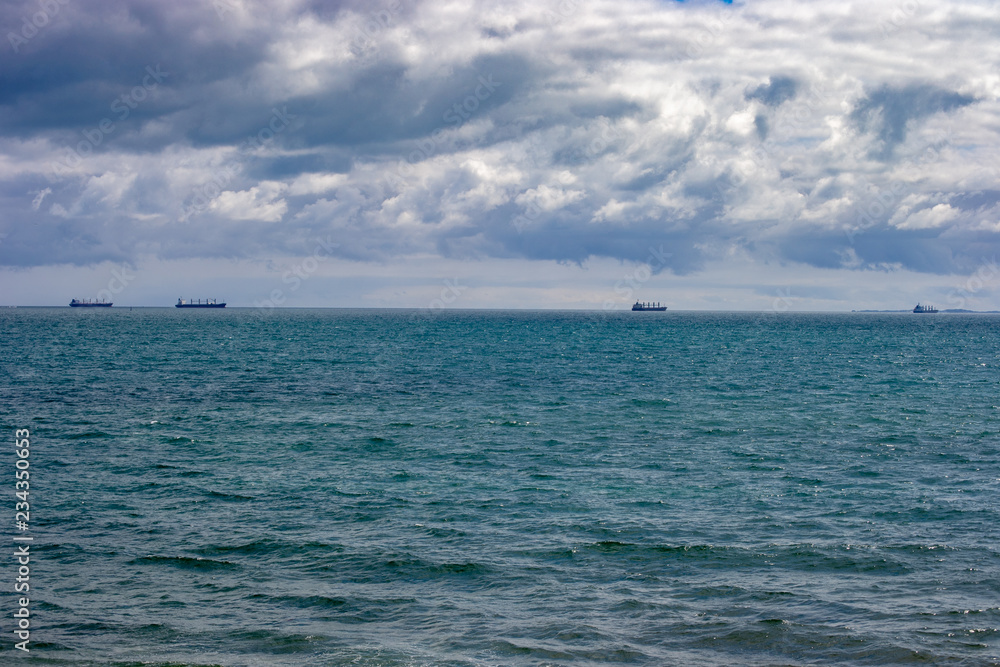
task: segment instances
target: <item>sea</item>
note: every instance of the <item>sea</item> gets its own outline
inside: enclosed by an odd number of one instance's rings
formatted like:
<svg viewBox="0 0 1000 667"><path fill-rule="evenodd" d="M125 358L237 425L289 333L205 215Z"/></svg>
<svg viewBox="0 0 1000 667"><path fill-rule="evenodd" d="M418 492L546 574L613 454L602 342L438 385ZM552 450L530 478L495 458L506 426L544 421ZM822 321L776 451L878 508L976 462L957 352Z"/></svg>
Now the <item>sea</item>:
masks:
<svg viewBox="0 0 1000 667"><path fill-rule="evenodd" d="M0 524L0 664L157 666L804 665L1000 665L1000 316L963 314L621 312L286 309L114 309L20 308L0 310L0 419L8 444L0 462L5 521ZM16 547L30 547L30 652L17 647ZM30 431L30 521L15 525L16 430Z"/></svg>

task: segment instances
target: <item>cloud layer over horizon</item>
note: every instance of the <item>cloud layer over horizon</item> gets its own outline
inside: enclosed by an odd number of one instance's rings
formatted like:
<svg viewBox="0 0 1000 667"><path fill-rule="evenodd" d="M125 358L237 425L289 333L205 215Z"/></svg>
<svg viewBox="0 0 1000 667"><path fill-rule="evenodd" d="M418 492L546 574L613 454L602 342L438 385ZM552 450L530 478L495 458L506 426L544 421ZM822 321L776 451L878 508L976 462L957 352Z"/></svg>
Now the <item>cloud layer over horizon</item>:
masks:
<svg viewBox="0 0 1000 667"><path fill-rule="evenodd" d="M730 256L843 270L899 269L932 274L966 273L1000 251L1000 188L996 163L1000 139L1000 14L991 2L946 3L692 2L605 1L434 3L393 0L384 3L277 1L39 3L7 2L0 13L4 36L0 54L0 263L11 268L199 258L252 259L309 254L321 238L344 260L382 262L409 257L551 260L580 264L592 257L644 262L654 247L668 251L658 269L685 276ZM45 24L29 28L40 11Z"/></svg>

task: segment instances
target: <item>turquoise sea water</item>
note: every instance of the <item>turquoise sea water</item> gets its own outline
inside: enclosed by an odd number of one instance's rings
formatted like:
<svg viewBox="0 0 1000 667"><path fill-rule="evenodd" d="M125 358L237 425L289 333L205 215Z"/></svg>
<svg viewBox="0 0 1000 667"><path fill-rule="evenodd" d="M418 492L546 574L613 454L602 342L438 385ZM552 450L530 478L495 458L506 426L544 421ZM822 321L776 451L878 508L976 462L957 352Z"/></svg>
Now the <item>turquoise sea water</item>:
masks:
<svg viewBox="0 0 1000 667"><path fill-rule="evenodd" d="M1000 660L1000 317L964 315L460 312L329 310L85 310L64 308L0 310L0 422L12 441L16 427L32 432L32 664L407 665L997 665ZM0 662L13 665L14 558L0 557L5 604ZM13 446L0 460L9 489L8 536L14 535Z"/></svg>

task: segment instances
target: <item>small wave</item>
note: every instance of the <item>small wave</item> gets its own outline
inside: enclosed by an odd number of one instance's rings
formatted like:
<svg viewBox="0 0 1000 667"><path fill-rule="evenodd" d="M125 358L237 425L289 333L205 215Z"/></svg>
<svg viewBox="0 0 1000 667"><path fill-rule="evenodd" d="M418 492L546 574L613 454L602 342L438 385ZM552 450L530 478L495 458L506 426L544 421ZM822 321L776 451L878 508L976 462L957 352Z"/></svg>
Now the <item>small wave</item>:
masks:
<svg viewBox="0 0 1000 667"><path fill-rule="evenodd" d="M326 638L321 636L286 633L267 630L241 630L227 633L219 639L224 642L230 642L239 644L246 643L257 650L263 650L284 653L292 653L300 651L320 641L325 641Z"/></svg>
<svg viewBox="0 0 1000 667"><path fill-rule="evenodd" d="M628 614L634 614L649 611L654 611L660 609L662 605L652 602L631 598L621 601L611 606L610 610L614 612L620 612Z"/></svg>
<svg viewBox="0 0 1000 667"><path fill-rule="evenodd" d="M270 553L276 550L281 549L284 545L268 540L259 540L247 543L231 545L220 545L207 547L197 550L197 552L206 555L236 554L247 555L260 555Z"/></svg>
<svg viewBox="0 0 1000 667"><path fill-rule="evenodd" d="M466 537L468 533L462 530L451 528L417 525L425 534L436 538L450 540L455 540Z"/></svg>
<svg viewBox="0 0 1000 667"><path fill-rule="evenodd" d="M453 577L477 577L491 572L492 568L482 564L471 562L433 563L418 559L406 558L388 560L384 563L385 567L402 575L418 578L427 578L431 579Z"/></svg>
<svg viewBox="0 0 1000 667"><path fill-rule="evenodd" d="M164 556L149 555L134 559L129 564L141 564L146 563L160 565L167 565L183 569L204 570L239 568L238 564L227 561L222 561L197 557L175 556Z"/></svg>
<svg viewBox="0 0 1000 667"><path fill-rule="evenodd" d="M515 552L519 555L542 562L552 562L571 559L578 553L578 549L568 548L566 549L544 550L528 550Z"/></svg>
<svg viewBox="0 0 1000 667"><path fill-rule="evenodd" d="M489 645L491 650L501 655L516 656L530 656L541 659L554 660L572 660L575 656L571 653L544 648L519 645L507 640L493 640Z"/></svg>
<svg viewBox="0 0 1000 667"><path fill-rule="evenodd" d="M344 608L350 603L344 598L315 595L301 597L299 596L282 596L276 597L259 594L248 595L246 599L256 602L264 601L271 602L275 602L285 605L300 608Z"/></svg>
<svg viewBox="0 0 1000 667"><path fill-rule="evenodd" d="M63 436L63 439L68 440L93 439L98 439L111 437L111 435L102 431L89 431L82 433Z"/></svg>
<svg viewBox="0 0 1000 667"><path fill-rule="evenodd" d="M904 563L889 558L880 550L874 549L852 548L848 546L822 550L809 547L791 547L783 550L783 560L788 566L809 569L839 571L852 571L862 573L872 572L887 575L906 575L913 569Z"/></svg>
<svg viewBox="0 0 1000 667"><path fill-rule="evenodd" d="M588 545L589 549L600 552L617 553L647 553L651 555L670 555L684 557L713 558L723 554L747 554L756 553L749 550L736 547L699 544L693 545L673 545L628 543L611 540L607 540Z"/></svg>
<svg viewBox="0 0 1000 667"><path fill-rule="evenodd" d="M250 556L258 556L279 555L285 558L297 556L307 556L313 559L320 555L333 555L343 553L344 548L341 544L334 543L311 541L302 543L279 541L265 539L248 542L226 545L216 545L204 547L193 551L204 556L220 556L232 554Z"/></svg>
<svg viewBox="0 0 1000 667"><path fill-rule="evenodd" d="M213 490L203 490L202 493L209 497L231 502L242 502L255 500L255 498L251 496L247 496L233 493L226 493Z"/></svg>

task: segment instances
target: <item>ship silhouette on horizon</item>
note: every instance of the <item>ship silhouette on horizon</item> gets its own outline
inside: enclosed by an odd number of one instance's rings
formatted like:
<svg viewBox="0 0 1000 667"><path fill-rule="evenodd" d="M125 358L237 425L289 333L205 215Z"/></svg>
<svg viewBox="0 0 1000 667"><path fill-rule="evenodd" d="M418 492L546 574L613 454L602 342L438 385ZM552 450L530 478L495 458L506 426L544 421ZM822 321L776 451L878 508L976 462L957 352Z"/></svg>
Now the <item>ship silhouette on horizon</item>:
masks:
<svg viewBox="0 0 1000 667"><path fill-rule="evenodd" d="M637 301L632 307L631 311L666 311L668 306L662 305L658 302L641 302Z"/></svg>
<svg viewBox="0 0 1000 667"><path fill-rule="evenodd" d="M111 307L114 303L103 300L99 301L95 300L80 300L73 298L69 304L70 307Z"/></svg>
<svg viewBox="0 0 1000 667"><path fill-rule="evenodd" d="M182 300L180 297L175 305L176 308L226 308L226 302L219 302L215 299Z"/></svg>

